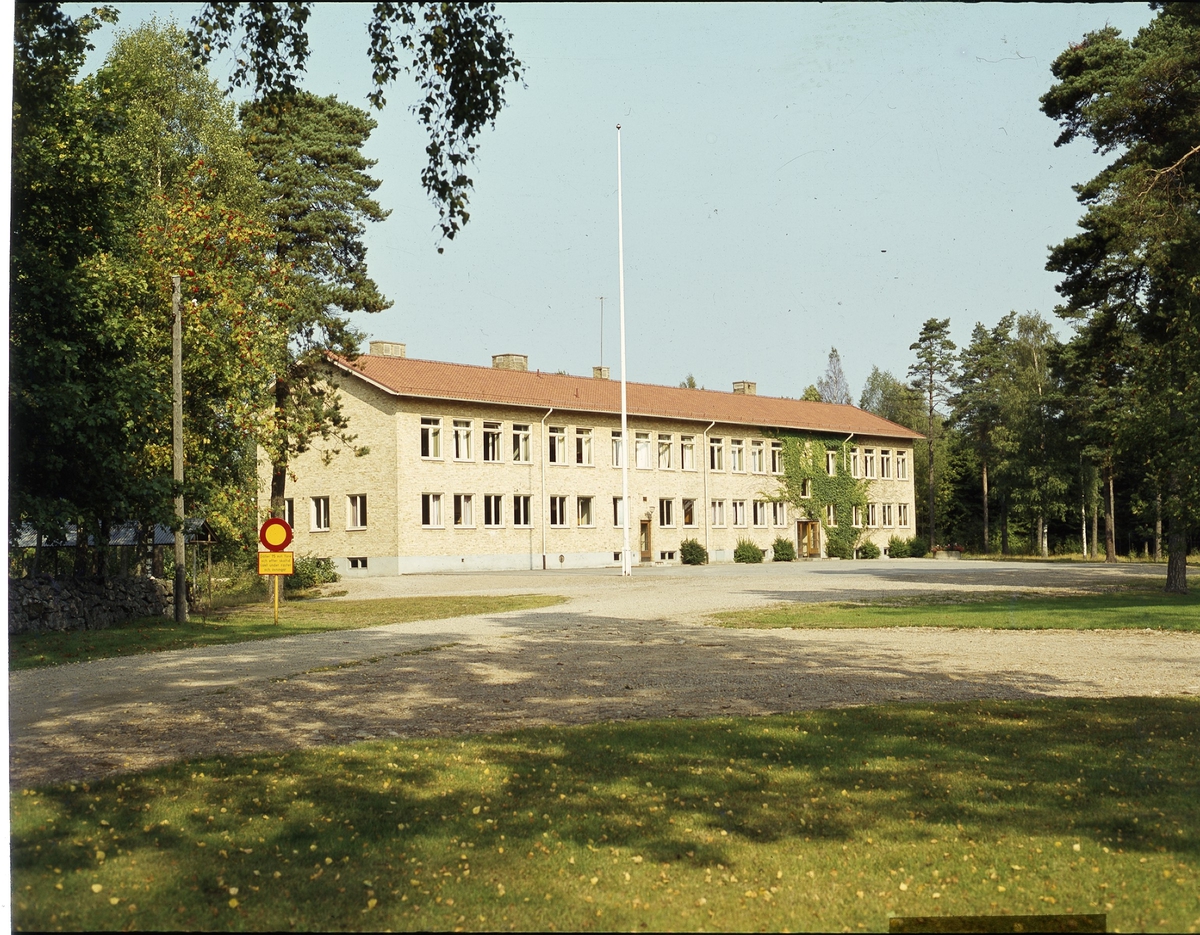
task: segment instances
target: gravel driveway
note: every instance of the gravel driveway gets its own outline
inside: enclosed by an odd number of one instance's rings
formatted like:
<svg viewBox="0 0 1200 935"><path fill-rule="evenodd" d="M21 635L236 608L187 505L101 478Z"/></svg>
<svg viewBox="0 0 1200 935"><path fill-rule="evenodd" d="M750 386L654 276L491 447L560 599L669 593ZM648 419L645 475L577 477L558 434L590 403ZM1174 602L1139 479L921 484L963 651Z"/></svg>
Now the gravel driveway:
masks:
<svg viewBox="0 0 1200 935"><path fill-rule="evenodd" d="M569 596L570 603L540 610L395 625L29 670L10 675L10 762L13 787L103 776L199 755L290 749L376 737L402 737L614 719L763 713L898 700L1200 694L1200 633L1136 631L1000 631L915 628L847 630L730 630L702 624L704 614L789 600L842 600L925 593L1095 590L1146 578L1147 566L903 561L646 569L625 580L610 572L544 572L363 578L348 582L349 598L446 594L554 593Z"/></svg>

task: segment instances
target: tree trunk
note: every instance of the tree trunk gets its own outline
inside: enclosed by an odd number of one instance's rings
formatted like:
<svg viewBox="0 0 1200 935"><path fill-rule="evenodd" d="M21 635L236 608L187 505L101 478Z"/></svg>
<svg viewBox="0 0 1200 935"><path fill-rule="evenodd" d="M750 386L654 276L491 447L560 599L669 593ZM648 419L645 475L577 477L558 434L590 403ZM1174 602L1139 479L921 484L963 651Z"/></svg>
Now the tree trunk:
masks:
<svg viewBox="0 0 1200 935"><path fill-rule="evenodd" d="M1171 516L1170 521L1170 527L1168 541L1168 563L1165 592L1175 594L1184 594L1188 593L1186 578L1187 536L1187 528L1178 516Z"/></svg>
<svg viewBox="0 0 1200 935"><path fill-rule="evenodd" d="M1039 553L1043 558L1048 557L1048 550L1047 545L1045 516L1039 515L1037 521L1037 531L1038 547Z"/></svg>
<svg viewBox="0 0 1200 935"><path fill-rule="evenodd" d="M1094 496L1092 502L1091 525L1091 545L1090 557L1093 561L1097 559L1099 546L1098 542L1099 524L1099 516L1098 505Z"/></svg>
<svg viewBox="0 0 1200 935"><path fill-rule="evenodd" d="M1088 555L1087 522L1087 512L1085 495L1081 495L1081 543L1082 555L1085 561Z"/></svg>
<svg viewBox="0 0 1200 935"><path fill-rule="evenodd" d="M981 463L982 465L982 496L983 518L983 554L987 555L990 551L989 510L989 495L987 462L984 458Z"/></svg>
<svg viewBox="0 0 1200 935"><path fill-rule="evenodd" d="M1154 560L1157 564L1162 561L1162 503L1161 492L1156 493L1155 510L1154 556Z"/></svg>
<svg viewBox="0 0 1200 935"><path fill-rule="evenodd" d="M1105 469L1105 563L1117 563L1117 557L1115 543L1115 500L1113 474L1113 469L1110 464Z"/></svg>
<svg viewBox="0 0 1200 935"><path fill-rule="evenodd" d="M73 572L73 577L78 578L86 577L87 557L86 534L83 528L83 524L81 520L76 523L76 542Z"/></svg>

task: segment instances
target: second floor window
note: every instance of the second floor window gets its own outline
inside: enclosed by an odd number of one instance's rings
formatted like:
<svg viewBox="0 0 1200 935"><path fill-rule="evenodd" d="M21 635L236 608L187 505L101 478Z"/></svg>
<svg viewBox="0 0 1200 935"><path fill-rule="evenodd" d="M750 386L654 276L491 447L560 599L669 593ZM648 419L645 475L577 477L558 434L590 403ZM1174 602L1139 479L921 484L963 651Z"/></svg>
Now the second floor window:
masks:
<svg viewBox="0 0 1200 935"><path fill-rule="evenodd" d="M891 450L881 450L879 454L879 475L881 479L889 479L892 474L891 468L892 462Z"/></svg>
<svg viewBox="0 0 1200 935"><path fill-rule="evenodd" d="M651 461L650 434L646 432L635 432L635 464L638 469L648 469L652 468Z"/></svg>
<svg viewBox="0 0 1200 935"><path fill-rule="evenodd" d="M499 462L501 458L501 422L483 422L483 461L488 462Z"/></svg>
<svg viewBox="0 0 1200 935"><path fill-rule="evenodd" d="M907 452L903 451L896 451L895 458L896 478L902 480L906 480L908 476L908 463Z"/></svg>
<svg viewBox="0 0 1200 935"><path fill-rule="evenodd" d="M658 434L658 465L659 469L668 470L672 468L672 436L668 434Z"/></svg>
<svg viewBox="0 0 1200 935"><path fill-rule="evenodd" d="M365 494L347 496L347 527L351 529L362 529L367 527L367 499Z"/></svg>
<svg viewBox="0 0 1200 935"><path fill-rule="evenodd" d="M549 463L554 464L568 464L566 433L566 427L549 427Z"/></svg>
<svg viewBox="0 0 1200 935"><path fill-rule="evenodd" d="M826 450L826 471L828 476L835 476L837 472L837 453L832 450Z"/></svg>
<svg viewBox="0 0 1200 935"><path fill-rule="evenodd" d="M709 443L710 464L709 466L712 471L724 471L724 446L722 438L710 438Z"/></svg>
<svg viewBox="0 0 1200 935"><path fill-rule="evenodd" d="M311 528L315 531L323 531L330 529L330 506L328 497L313 497L311 500Z"/></svg>
<svg viewBox="0 0 1200 935"><path fill-rule="evenodd" d="M783 447L782 442L776 441L771 442L770 457L770 473L777 474L783 473Z"/></svg>
<svg viewBox="0 0 1200 935"><path fill-rule="evenodd" d="M745 472L744 453L744 442L740 439L731 439L730 446L730 470L736 472Z"/></svg>
<svg viewBox="0 0 1200 935"><path fill-rule="evenodd" d="M441 441L440 434L441 422L440 418L421 417L421 458L441 459Z"/></svg>
<svg viewBox="0 0 1200 935"><path fill-rule="evenodd" d="M694 436L687 435L681 437L681 457L680 462L682 470L688 471L692 471L696 469Z"/></svg>
<svg viewBox="0 0 1200 935"><path fill-rule="evenodd" d="M754 473L765 473L765 462L763 442L758 440L751 441L750 456L750 470Z"/></svg>
<svg viewBox="0 0 1200 935"><path fill-rule="evenodd" d="M864 449L863 456L863 476L867 478L876 478L876 470L875 449Z"/></svg>
<svg viewBox="0 0 1200 935"><path fill-rule="evenodd" d="M473 422L466 420L454 420L453 424L454 440L454 460L473 460Z"/></svg>
<svg viewBox="0 0 1200 935"><path fill-rule="evenodd" d="M661 527L672 527L675 525L674 514L674 501L671 499L659 499L659 522Z"/></svg>
<svg viewBox="0 0 1200 935"><path fill-rule="evenodd" d="M860 453L858 447L853 447L850 451L850 470L853 477L860 477Z"/></svg>
<svg viewBox="0 0 1200 935"><path fill-rule="evenodd" d="M622 467L624 463L624 441L621 430L614 430L611 434L612 456L612 463L613 467Z"/></svg>
<svg viewBox="0 0 1200 935"><path fill-rule="evenodd" d="M532 463L530 424L514 424L512 437L513 445L513 463Z"/></svg>

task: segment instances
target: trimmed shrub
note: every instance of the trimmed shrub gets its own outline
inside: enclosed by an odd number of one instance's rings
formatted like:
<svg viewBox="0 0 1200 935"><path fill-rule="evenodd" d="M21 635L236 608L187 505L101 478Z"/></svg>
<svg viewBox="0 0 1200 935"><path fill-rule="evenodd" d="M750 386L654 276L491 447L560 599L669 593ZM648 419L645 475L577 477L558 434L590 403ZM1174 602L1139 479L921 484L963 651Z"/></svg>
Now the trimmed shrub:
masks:
<svg viewBox="0 0 1200 935"><path fill-rule="evenodd" d="M917 558L925 557L928 553L929 549L927 541L921 537L917 536L909 540L908 544L909 550L909 556Z"/></svg>
<svg viewBox="0 0 1200 935"><path fill-rule="evenodd" d="M309 556L296 556L294 566L294 574L285 578L284 587L288 590L304 590L323 584L336 582L340 580L340 576L334 568L331 560L327 558L316 558Z"/></svg>
<svg viewBox="0 0 1200 935"><path fill-rule="evenodd" d="M680 556L682 564L691 565L702 565L708 563L708 554L706 549L695 539L687 539L680 543Z"/></svg>
<svg viewBox="0 0 1200 935"><path fill-rule="evenodd" d="M740 538L734 552L734 561L737 563L762 563L764 558L764 553L761 548L751 541Z"/></svg>
<svg viewBox="0 0 1200 935"><path fill-rule="evenodd" d="M892 558L899 558L910 557L910 549L909 540L899 537L893 536L889 539L888 550L888 555Z"/></svg>
<svg viewBox="0 0 1200 935"><path fill-rule="evenodd" d="M826 554L830 557L845 559L849 559L853 557L853 547L848 544L843 540L829 537L826 542Z"/></svg>
<svg viewBox="0 0 1200 935"><path fill-rule="evenodd" d="M795 546L791 541L781 536L777 538L772 545L772 560L778 562L790 562L795 560Z"/></svg>
<svg viewBox="0 0 1200 935"><path fill-rule="evenodd" d="M878 559L881 554L879 547L872 542L866 540L859 548L858 553L860 558L869 560Z"/></svg>

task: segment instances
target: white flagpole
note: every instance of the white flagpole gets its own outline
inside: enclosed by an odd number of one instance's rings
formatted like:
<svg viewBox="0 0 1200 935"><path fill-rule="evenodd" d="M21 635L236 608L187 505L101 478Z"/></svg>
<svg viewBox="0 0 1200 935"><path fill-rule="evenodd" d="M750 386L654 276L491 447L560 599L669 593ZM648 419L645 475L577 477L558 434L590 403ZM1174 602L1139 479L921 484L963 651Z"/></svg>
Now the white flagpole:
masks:
<svg viewBox="0 0 1200 935"><path fill-rule="evenodd" d="M619 293L621 360L621 425L622 447L622 502L624 545L622 555L622 576L630 576L632 561L630 542L629 463L631 452L628 444L626 366L625 311L623 251L623 217L622 208L620 124L617 124L618 212Z"/></svg>

